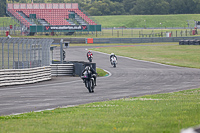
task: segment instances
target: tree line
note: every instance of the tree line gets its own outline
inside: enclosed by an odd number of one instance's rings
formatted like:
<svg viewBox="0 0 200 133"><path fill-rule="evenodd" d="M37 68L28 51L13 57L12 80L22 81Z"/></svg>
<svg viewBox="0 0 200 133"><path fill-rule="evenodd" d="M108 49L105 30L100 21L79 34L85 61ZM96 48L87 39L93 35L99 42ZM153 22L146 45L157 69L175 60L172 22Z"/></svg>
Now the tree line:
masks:
<svg viewBox="0 0 200 133"><path fill-rule="evenodd" d="M92 16L114 15L153 15L180 14L196 14L200 13L200 0L33 0L34 3L79 3L79 7L80 7L85 11ZM33 1L31 0L0 0L0 15L1 17L6 15L6 3L30 3Z"/></svg>

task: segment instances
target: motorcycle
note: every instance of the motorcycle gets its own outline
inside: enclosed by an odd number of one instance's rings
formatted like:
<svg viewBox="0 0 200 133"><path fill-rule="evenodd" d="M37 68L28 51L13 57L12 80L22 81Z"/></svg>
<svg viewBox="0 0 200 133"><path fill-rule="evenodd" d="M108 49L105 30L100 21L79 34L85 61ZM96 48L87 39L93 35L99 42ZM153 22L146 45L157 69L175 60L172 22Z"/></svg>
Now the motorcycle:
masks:
<svg viewBox="0 0 200 133"><path fill-rule="evenodd" d="M83 80L85 84L85 87L88 89L89 93L93 93L94 91L95 86L94 83L94 79L92 75L92 72L91 71L88 71L84 72L83 76L80 77L83 79Z"/></svg>
<svg viewBox="0 0 200 133"><path fill-rule="evenodd" d="M116 67L117 61L116 57L112 57L111 60L111 65L114 67Z"/></svg>
<svg viewBox="0 0 200 133"><path fill-rule="evenodd" d="M89 55L88 58L89 62L92 62L93 56L94 55Z"/></svg>

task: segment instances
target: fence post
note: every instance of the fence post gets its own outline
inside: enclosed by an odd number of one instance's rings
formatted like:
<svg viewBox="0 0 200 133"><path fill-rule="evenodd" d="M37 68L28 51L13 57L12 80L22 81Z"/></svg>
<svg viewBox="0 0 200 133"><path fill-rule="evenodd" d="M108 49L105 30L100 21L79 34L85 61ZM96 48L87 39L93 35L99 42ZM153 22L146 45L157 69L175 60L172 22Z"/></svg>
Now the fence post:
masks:
<svg viewBox="0 0 200 133"><path fill-rule="evenodd" d="M62 65L63 63L63 39L61 39L60 42L60 61Z"/></svg>
<svg viewBox="0 0 200 133"><path fill-rule="evenodd" d="M122 37L123 35L123 26L122 28Z"/></svg>
<svg viewBox="0 0 200 133"><path fill-rule="evenodd" d="M112 28L112 37L113 35L113 26Z"/></svg>
<svg viewBox="0 0 200 133"><path fill-rule="evenodd" d="M4 41L2 44L2 69L4 69Z"/></svg>
<svg viewBox="0 0 200 133"><path fill-rule="evenodd" d="M140 37L140 30L139 32L139 39Z"/></svg>
<svg viewBox="0 0 200 133"><path fill-rule="evenodd" d="M119 31L117 31L117 37L119 37Z"/></svg>
<svg viewBox="0 0 200 133"><path fill-rule="evenodd" d="M14 61L14 56L15 58L14 53L15 49L14 51L15 41L13 41L13 70L14 68L14 64L15 66Z"/></svg>
<svg viewBox="0 0 200 133"><path fill-rule="evenodd" d="M131 35L133 38L133 29L131 29Z"/></svg>
<svg viewBox="0 0 200 133"><path fill-rule="evenodd" d="M8 50L7 48L8 54L7 52L8 56L7 59L8 63L8 67L7 67L9 70L9 49L10 39L7 44L7 46Z"/></svg>

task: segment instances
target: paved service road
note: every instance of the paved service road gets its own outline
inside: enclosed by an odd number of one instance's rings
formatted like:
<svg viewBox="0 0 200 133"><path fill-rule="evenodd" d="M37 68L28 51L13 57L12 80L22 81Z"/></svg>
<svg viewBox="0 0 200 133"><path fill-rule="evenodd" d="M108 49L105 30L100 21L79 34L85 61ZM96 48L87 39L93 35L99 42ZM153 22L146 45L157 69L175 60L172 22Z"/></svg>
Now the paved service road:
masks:
<svg viewBox="0 0 200 133"><path fill-rule="evenodd" d="M80 77L53 77L52 80L38 83L34 84L11 86L4 87L0 87L0 115L6 115L34 111L56 108L56 107L82 104L94 102L120 98L132 96L139 96L149 94L171 92L188 89L197 88L200 86L200 69L185 68L165 65L150 62L140 61L128 58L122 57L118 57L118 63L116 68L113 68L110 64L109 59L109 55L97 52L93 52L94 56L93 62L95 62L98 67L108 71L112 74L107 77L101 77L97 78L97 86L94 93L89 93L85 87ZM66 56L67 60L72 61L87 61L85 47L69 47L66 52Z"/></svg>

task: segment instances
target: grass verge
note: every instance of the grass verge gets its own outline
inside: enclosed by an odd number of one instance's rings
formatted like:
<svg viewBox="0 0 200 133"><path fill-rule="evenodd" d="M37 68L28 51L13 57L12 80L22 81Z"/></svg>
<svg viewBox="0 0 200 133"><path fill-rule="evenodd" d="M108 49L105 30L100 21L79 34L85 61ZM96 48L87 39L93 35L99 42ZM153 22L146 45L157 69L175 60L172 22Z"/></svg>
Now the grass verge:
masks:
<svg viewBox="0 0 200 133"><path fill-rule="evenodd" d="M97 75L100 77L106 76L108 73L103 70L104 69L96 68Z"/></svg>
<svg viewBox="0 0 200 133"><path fill-rule="evenodd" d="M141 44L137 46L115 47L101 47L93 49L91 50L94 50L110 54L110 53L114 53L117 55L124 56L141 60L143 60L161 63L171 65L179 66L183 67L200 68L200 52L199 54L200 49L200 45L162 45L164 44L158 45L152 45L142 46L142 44Z"/></svg>
<svg viewBox="0 0 200 133"><path fill-rule="evenodd" d="M0 132L4 133L4 132L27 133L38 132L36 133L51 132L68 132L72 133L83 132L91 133L96 132L104 132L108 133L119 132L133 132L137 133L146 132L155 133L166 132L175 133L180 132L180 130L187 127L192 126L198 125L200 122L200 107L199 105L200 101L199 97L200 89L193 89L179 92L163 94L149 95L143 96L141 97L127 98L116 100L100 102L88 104L65 108L58 108L54 110L49 111L37 112L32 112L19 115L11 116L0 116Z"/></svg>

